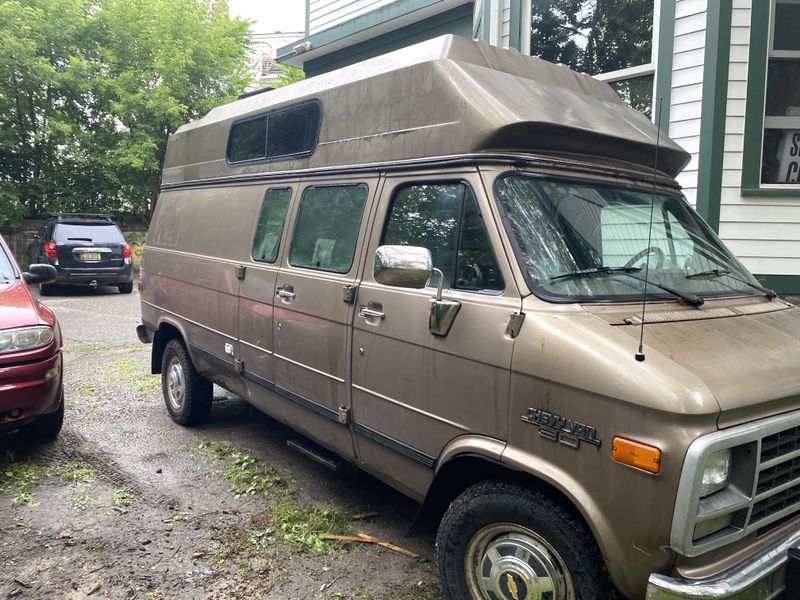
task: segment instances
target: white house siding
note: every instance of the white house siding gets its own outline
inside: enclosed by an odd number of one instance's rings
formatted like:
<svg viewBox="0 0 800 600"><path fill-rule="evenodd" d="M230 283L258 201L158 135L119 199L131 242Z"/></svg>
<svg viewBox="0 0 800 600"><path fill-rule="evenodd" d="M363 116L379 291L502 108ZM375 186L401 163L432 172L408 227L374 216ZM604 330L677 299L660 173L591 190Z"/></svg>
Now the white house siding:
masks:
<svg viewBox="0 0 800 600"><path fill-rule="evenodd" d="M705 45L707 0L676 0L674 39L669 134L672 138L691 154L691 161L677 179L683 187L688 200L695 206L698 177L698 164L703 86L703 70Z"/></svg>
<svg viewBox="0 0 800 600"><path fill-rule="evenodd" d="M800 275L800 189L796 198L742 197L740 193L748 67L750 26L750 13L753 0L733 0L732 27L727 112L723 167L722 198L720 213L720 235L729 247L752 272L763 274L786 275Z"/></svg>
<svg viewBox="0 0 800 600"><path fill-rule="evenodd" d="M502 0L501 25L501 47L506 48L510 48L510 34L511 12L511 0Z"/></svg>
<svg viewBox="0 0 800 600"><path fill-rule="evenodd" d="M395 2L397 0L310 0L308 25L310 35L330 28L359 16Z"/></svg>

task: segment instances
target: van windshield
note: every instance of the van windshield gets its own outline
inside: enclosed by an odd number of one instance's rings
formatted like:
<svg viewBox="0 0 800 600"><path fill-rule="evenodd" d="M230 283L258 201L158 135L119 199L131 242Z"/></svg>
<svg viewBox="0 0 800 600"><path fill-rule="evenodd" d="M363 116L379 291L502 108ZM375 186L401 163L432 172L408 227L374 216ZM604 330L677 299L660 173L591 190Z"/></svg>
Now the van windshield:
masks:
<svg viewBox="0 0 800 600"><path fill-rule="evenodd" d="M707 297L763 293L763 289L747 270L724 246L717 236L699 217L681 195L641 188L520 174L511 174L500 177L495 185L495 193L519 261L529 286L540 296L555 301L600 301L641 299L645 291L645 275L648 281L647 295L654 298L677 297L696 305Z"/></svg>

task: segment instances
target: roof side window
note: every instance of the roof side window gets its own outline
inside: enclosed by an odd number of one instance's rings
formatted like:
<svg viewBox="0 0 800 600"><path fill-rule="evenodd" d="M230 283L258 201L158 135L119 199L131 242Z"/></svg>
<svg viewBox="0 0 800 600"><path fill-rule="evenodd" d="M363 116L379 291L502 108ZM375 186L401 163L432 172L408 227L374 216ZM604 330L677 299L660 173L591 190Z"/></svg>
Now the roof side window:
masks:
<svg viewBox="0 0 800 600"><path fill-rule="evenodd" d="M445 183L423 183L404 186L395 192L382 243L388 245L405 245L426 247L431 253L434 266L442 271L445 277L444 287L472 291L503 291L504 284L472 189L462 182Z"/></svg>
<svg viewBox="0 0 800 600"><path fill-rule="evenodd" d="M314 187L306 187L300 204L289 256L289 261L292 266L296 266L340 273L348 273L352 266L367 193L366 184L353 185Z"/></svg>
<svg viewBox="0 0 800 600"><path fill-rule="evenodd" d="M321 106L318 101L310 101L297 106L277 110L259 117L234 123L231 128L226 159L231 163L265 160L277 160L311 154L316 146L318 138L321 119Z"/></svg>
<svg viewBox="0 0 800 600"><path fill-rule="evenodd" d="M314 102L291 108L274 113L269 116L267 139L267 158L272 159L312 152L316 145L320 122L321 112L319 103Z"/></svg>
<svg viewBox="0 0 800 600"><path fill-rule="evenodd" d="M277 257L285 220L292 193L291 188L275 188L267 190L264 196L252 248L252 258L258 262L274 263Z"/></svg>
<svg viewBox="0 0 800 600"><path fill-rule="evenodd" d="M228 158L229 162L240 162L258 160L265 158L265 146L267 126L267 116L256 119L253 119L234 124L231 129L230 138L228 148Z"/></svg>

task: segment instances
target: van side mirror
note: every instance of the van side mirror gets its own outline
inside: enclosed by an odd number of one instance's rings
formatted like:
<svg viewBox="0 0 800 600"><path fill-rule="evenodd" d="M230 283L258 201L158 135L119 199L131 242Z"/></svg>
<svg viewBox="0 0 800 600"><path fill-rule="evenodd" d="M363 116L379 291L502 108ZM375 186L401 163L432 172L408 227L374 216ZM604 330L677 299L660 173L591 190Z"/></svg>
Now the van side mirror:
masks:
<svg viewBox="0 0 800 600"><path fill-rule="evenodd" d="M375 280L381 284L396 287L404 287L420 289L425 287L433 272L431 252L427 249L421 247L392 245L386 245L378 248L375 254L373 272Z"/></svg>
<svg viewBox="0 0 800 600"><path fill-rule="evenodd" d="M22 273L23 278L28 284L41 283L48 283L57 280L57 271L54 266L47 264L30 264L28 271Z"/></svg>
<svg viewBox="0 0 800 600"><path fill-rule="evenodd" d="M379 247L376 251L373 270L375 280L384 285L419 289L425 287L434 272L438 275L438 285L436 297L430 300L429 323L429 330L431 334L441 337L447 336L461 307L460 301L442 299L444 274L432 266L432 258L429 250L421 247L388 245Z"/></svg>

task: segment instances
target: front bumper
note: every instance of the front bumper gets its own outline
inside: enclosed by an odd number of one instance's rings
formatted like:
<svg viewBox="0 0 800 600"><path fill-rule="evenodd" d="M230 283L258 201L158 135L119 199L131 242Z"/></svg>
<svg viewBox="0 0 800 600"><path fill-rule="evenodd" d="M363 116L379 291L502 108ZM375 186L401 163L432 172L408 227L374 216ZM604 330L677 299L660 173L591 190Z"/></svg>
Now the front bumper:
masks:
<svg viewBox="0 0 800 600"><path fill-rule="evenodd" d="M62 391L62 354L59 350L57 353L43 360L28 363L0 367L0 433L13 430L27 423L40 415L50 413L58 409L61 401Z"/></svg>
<svg viewBox="0 0 800 600"><path fill-rule="evenodd" d="M651 575L648 584L646 600L681 600L685 599L700 600L771 600L779 598L786 588L788 556L789 549L800 546L800 529L745 561L726 571L708 579L696 580L679 579L657 574ZM791 592L800 594L800 590L791 590Z"/></svg>

